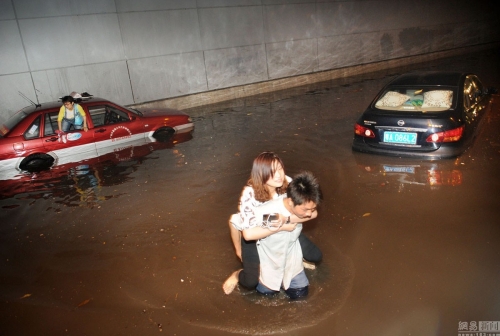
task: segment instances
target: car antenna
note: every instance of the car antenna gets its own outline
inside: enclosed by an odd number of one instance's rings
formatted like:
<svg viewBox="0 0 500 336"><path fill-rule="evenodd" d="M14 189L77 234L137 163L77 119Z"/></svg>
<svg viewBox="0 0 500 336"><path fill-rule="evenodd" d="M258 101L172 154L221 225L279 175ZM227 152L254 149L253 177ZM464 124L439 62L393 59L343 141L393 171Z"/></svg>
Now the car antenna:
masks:
<svg viewBox="0 0 500 336"><path fill-rule="evenodd" d="M37 108L41 107L41 104L37 103L39 104L37 104L31 100L21 92L19 91L18 90L19 95L20 95L24 98L30 102Z"/></svg>

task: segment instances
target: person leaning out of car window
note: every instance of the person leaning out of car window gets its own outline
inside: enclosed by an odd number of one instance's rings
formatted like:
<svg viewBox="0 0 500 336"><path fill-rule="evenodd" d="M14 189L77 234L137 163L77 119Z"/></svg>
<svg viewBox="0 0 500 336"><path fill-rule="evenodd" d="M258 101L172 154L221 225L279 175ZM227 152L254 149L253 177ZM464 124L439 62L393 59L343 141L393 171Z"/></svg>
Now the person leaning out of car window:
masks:
<svg viewBox="0 0 500 336"><path fill-rule="evenodd" d="M71 96L64 96L62 99L63 104L59 110L58 119L58 125L59 131L68 132L70 128L72 124L75 130L80 130L83 128L84 131L88 131L86 116L85 112L82 107L74 102L74 98Z"/></svg>

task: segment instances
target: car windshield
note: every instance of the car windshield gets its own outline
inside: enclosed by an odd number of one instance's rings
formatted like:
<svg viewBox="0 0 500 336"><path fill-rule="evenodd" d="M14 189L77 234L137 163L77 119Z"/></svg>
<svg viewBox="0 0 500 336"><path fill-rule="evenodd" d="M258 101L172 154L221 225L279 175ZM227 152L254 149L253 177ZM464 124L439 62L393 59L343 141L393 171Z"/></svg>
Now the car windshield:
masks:
<svg viewBox="0 0 500 336"><path fill-rule="evenodd" d="M119 106L134 114L141 116L143 116L143 113L136 109L117 104Z"/></svg>
<svg viewBox="0 0 500 336"><path fill-rule="evenodd" d="M132 108L127 108L127 110L128 110L134 113L134 114L138 114L139 116L143 116L143 113L140 111L136 109Z"/></svg>
<svg viewBox="0 0 500 336"><path fill-rule="evenodd" d="M24 110L30 107L26 108L21 110L16 113L12 116L6 121L0 125L0 136L3 137L12 129L22 120L28 115Z"/></svg>
<svg viewBox="0 0 500 336"><path fill-rule="evenodd" d="M453 88L433 87L388 87L376 102L374 106L378 109L396 111L423 112L437 112L451 109L454 103L455 91Z"/></svg>

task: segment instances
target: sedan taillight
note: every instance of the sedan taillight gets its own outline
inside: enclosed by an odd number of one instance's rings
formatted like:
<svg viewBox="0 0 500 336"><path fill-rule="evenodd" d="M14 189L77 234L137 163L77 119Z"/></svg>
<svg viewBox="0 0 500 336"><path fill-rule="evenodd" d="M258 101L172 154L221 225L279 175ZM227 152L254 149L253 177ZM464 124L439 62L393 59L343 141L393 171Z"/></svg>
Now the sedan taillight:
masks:
<svg viewBox="0 0 500 336"><path fill-rule="evenodd" d="M464 130L464 126L462 126L457 128L443 132L435 133L428 136L426 140L428 142L440 143L445 142L455 142L461 139Z"/></svg>
<svg viewBox="0 0 500 336"><path fill-rule="evenodd" d="M355 134L360 136L372 138L375 138L375 133L370 129L362 126L356 123L354 129Z"/></svg>

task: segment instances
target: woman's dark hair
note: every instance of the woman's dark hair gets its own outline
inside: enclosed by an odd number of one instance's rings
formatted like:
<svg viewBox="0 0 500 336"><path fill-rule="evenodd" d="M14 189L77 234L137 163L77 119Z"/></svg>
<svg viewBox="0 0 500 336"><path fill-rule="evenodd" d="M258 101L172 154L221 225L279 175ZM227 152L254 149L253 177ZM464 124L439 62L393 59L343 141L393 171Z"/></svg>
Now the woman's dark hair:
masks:
<svg viewBox="0 0 500 336"><path fill-rule="evenodd" d="M63 98L61 99L63 104L68 102L73 103L74 103L74 99L73 97L68 95L68 96L61 97Z"/></svg>
<svg viewBox="0 0 500 336"><path fill-rule="evenodd" d="M275 168L279 165L284 169L283 161L273 152L263 152L254 159L250 178L248 181L248 185L254 189L255 199L260 202L264 202L273 199L267 187L266 182L275 174L276 170ZM285 193L288 183L285 176L283 176L284 182L282 186L275 189L278 195Z"/></svg>

